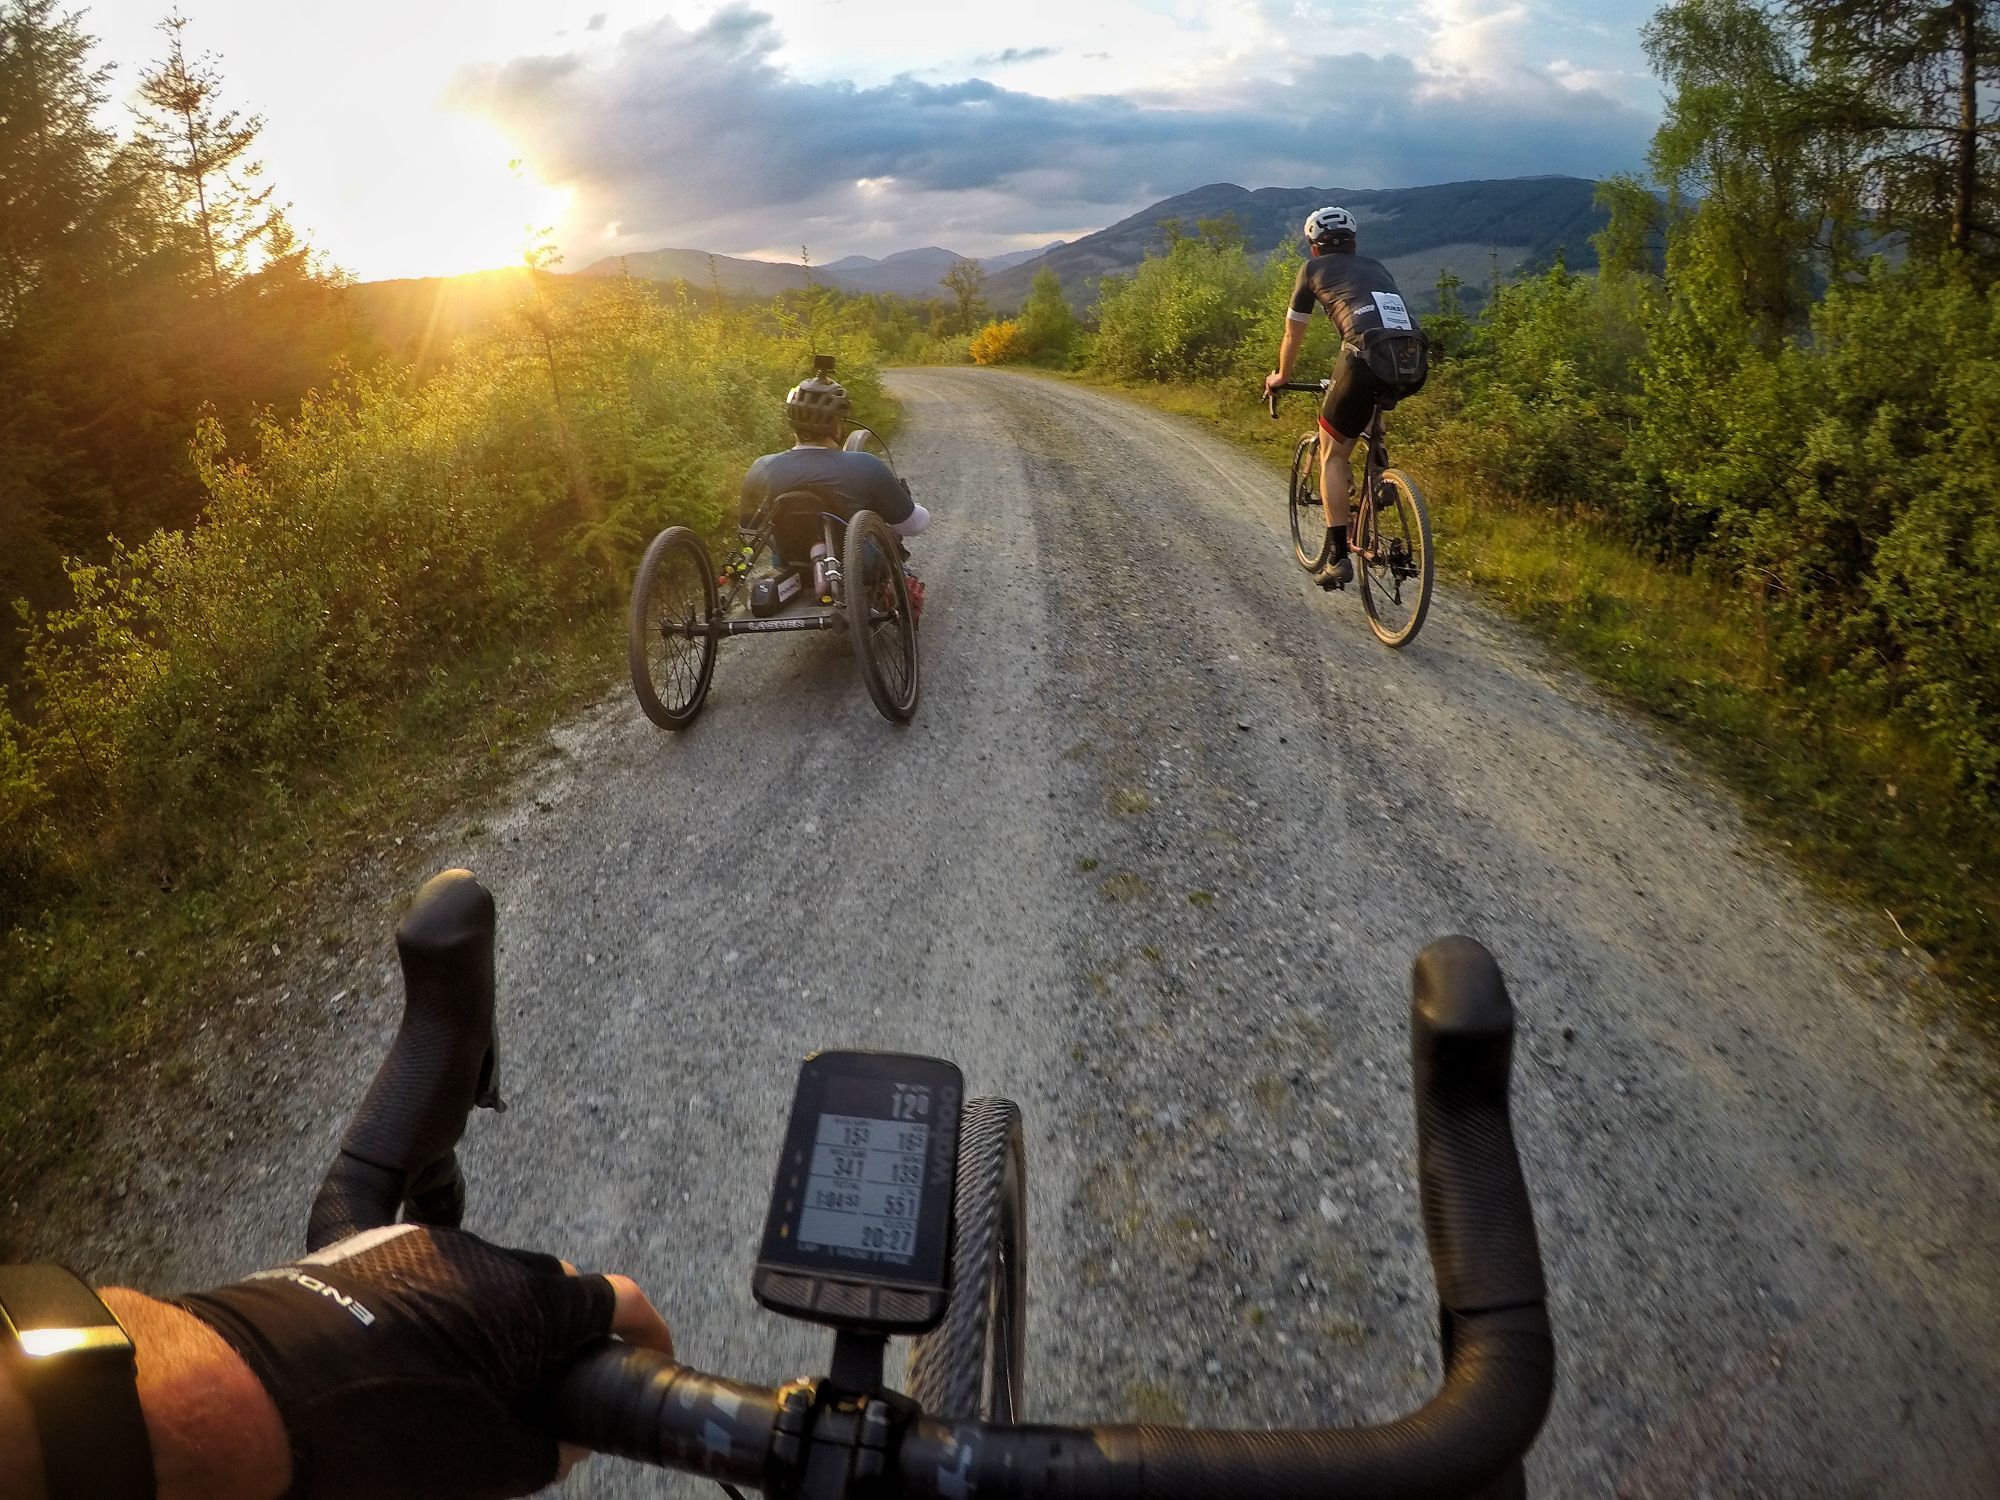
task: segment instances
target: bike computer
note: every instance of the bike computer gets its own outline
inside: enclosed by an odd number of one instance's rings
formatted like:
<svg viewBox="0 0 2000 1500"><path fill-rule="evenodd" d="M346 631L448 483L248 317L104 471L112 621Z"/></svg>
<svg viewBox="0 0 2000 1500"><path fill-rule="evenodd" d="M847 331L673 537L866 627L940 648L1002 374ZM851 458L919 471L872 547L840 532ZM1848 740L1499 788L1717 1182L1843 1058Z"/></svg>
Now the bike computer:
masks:
<svg viewBox="0 0 2000 1500"><path fill-rule="evenodd" d="M887 1334L925 1332L941 1320L949 1298L951 1220L963 1086L960 1069L944 1060L889 1053L823 1052L808 1057L801 1068L752 1285L758 1303L783 1315L846 1329Z"/></svg>

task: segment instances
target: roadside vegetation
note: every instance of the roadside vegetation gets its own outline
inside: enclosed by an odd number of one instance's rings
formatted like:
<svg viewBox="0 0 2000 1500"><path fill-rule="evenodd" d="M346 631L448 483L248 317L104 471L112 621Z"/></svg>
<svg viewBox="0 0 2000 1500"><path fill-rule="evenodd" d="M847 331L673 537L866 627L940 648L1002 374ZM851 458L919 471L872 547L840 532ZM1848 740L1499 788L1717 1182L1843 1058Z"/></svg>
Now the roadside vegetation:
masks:
<svg viewBox="0 0 2000 1500"><path fill-rule="evenodd" d="M0 1205L88 1146L110 1082L188 1024L246 950L316 935L309 892L391 826L423 825L508 765L510 750L622 665L622 606L644 542L664 524L728 530L743 469L754 455L788 445L781 394L828 351L866 419L886 425L875 337L929 338L925 314L813 288L752 308L646 282L556 278L549 246L531 249L484 330L411 365L382 331L358 326L341 276L316 266L261 200L226 234L217 185L203 197L163 149L95 129L103 82L75 19L29 0L1 5L0 201L38 208L0 232L0 538L19 615L0 658L0 1000L0 1138L8 1142ZM196 111L224 130L213 63L189 61L175 29L167 67L203 76Z"/></svg>
<svg viewBox="0 0 2000 1500"><path fill-rule="evenodd" d="M1694 739L1746 795L1752 812L1814 870L1866 905L1872 927L1892 946L1921 947L1972 997L1975 1019L2000 1033L2000 509L2000 164L1990 152L2000 41L1989 7L1687 0L1658 11L1645 40L1671 101L1650 161L1665 198L1629 178L1605 182L1596 276L1555 268L1502 287L1472 319L1450 274L1436 288L1433 379L1393 420L1398 460L1418 474L1438 519L1443 560L1569 648L1606 683ZM1297 252L1256 263L1229 220L1179 230L1130 277L1106 279L1078 358L1084 371L1209 418L1284 462L1299 422L1271 424L1256 397L1272 362ZM1318 319L1300 372L1331 367L1331 334Z"/></svg>

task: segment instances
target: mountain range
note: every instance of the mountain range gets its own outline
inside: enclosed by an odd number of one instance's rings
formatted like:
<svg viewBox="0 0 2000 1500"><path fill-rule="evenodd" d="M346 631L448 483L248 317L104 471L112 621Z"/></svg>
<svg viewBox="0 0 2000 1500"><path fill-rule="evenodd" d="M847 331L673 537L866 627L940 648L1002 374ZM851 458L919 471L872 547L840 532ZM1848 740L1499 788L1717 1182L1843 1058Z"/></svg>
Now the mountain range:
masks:
<svg viewBox="0 0 2000 1500"><path fill-rule="evenodd" d="M1587 270L1596 264L1590 239L1607 218L1595 203L1596 182L1573 177L1539 176L1394 189L1246 188L1230 183L1212 184L1170 197L1094 233L1034 250L983 258L986 300L1001 313L1018 310L1038 272L1053 271L1072 305L1083 310L1093 301L1103 275L1129 272L1166 243L1165 222L1172 220L1191 233L1201 220L1233 216L1249 249L1261 259L1297 239L1306 213L1327 203L1341 203L1357 215L1361 250L1385 262L1414 302L1428 303L1440 274L1448 269L1470 284L1483 285L1497 272L1542 269L1561 255L1572 269ZM805 272L800 265L708 255L701 251L668 249L600 260L577 274L588 276L628 274L655 280L684 279L700 287L718 280L726 293L764 297L804 284ZM930 245L877 259L853 255L813 269L814 278L852 292L893 292L916 298L944 297L938 280L961 256Z"/></svg>
<svg viewBox="0 0 2000 1500"><path fill-rule="evenodd" d="M803 264L727 257L696 250L664 249L599 259L576 274L589 277L627 275L658 281L685 280L699 288L718 281L727 294L765 297L804 286L807 273ZM915 298L946 297L939 279L962 259L977 259L989 277L1038 258L1064 245L1058 240L1038 248L985 257L966 257L942 247L930 246L899 252L880 259L854 255L810 269L813 280L855 293L888 293Z"/></svg>

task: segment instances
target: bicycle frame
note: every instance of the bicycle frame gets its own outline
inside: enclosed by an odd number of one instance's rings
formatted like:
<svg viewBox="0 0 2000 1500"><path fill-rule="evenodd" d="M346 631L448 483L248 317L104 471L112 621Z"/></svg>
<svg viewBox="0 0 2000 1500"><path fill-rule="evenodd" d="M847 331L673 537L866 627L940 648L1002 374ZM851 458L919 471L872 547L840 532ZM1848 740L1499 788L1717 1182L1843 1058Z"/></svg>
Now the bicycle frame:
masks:
<svg viewBox="0 0 2000 1500"><path fill-rule="evenodd" d="M846 525L845 519L821 510L822 541L826 549L825 570L835 605L816 614L787 617L730 619L755 560L771 547L782 502L804 492L793 491L773 497L761 509L746 533L748 539L736 558L722 568L718 581L722 589L715 617L704 627L691 623L661 625L663 632L691 637L708 635L718 639L752 634L834 630L846 627L840 563L840 540Z"/></svg>

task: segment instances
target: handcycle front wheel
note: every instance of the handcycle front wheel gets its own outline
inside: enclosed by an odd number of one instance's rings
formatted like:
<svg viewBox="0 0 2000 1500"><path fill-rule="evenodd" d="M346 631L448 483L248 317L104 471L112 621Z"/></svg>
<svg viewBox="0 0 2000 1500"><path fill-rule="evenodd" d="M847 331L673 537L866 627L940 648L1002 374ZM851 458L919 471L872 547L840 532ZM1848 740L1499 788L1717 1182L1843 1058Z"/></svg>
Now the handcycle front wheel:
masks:
<svg viewBox="0 0 2000 1500"><path fill-rule="evenodd" d="M877 513L863 510L848 520L842 560L842 593L855 652L866 686L878 710L893 722L907 722L916 710L920 689L916 622L896 536Z"/></svg>
<svg viewBox="0 0 2000 1500"><path fill-rule="evenodd" d="M941 1325L913 1342L909 1360L907 1390L928 1416L944 1420L1020 1421L1024 1418L1026 1226L1025 1149L1020 1111L1013 1102L996 1097L968 1100L961 1119L958 1174L953 1209L952 1297Z"/></svg>
<svg viewBox="0 0 2000 1500"><path fill-rule="evenodd" d="M1434 584L1434 556L1428 511L1414 482L1400 469L1385 469L1380 477L1361 555L1356 558L1361 601L1372 631L1387 646L1398 649L1412 641L1425 620Z"/></svg>
<svg viewBox="0 0 2000 1500"><path fill-rule="evenodd" d="M1308 573L1316 573L1326 565L1332 542L1319 493L1318 434L1310 432L1301 438L1295 452L1288 495L1289 518L1296 562Z"/></svg>
<svg viewBox="0 0 2000 1500"><path fill-rule="evenodd" d="M717 646L711 627L719 609L715 574L706 546L690 528L675 526L662 531L648 547L633 585L628 628L628 662L635 694L646 716L657 726L674 731L687 727L699 713L711 681Z"/></svg>

